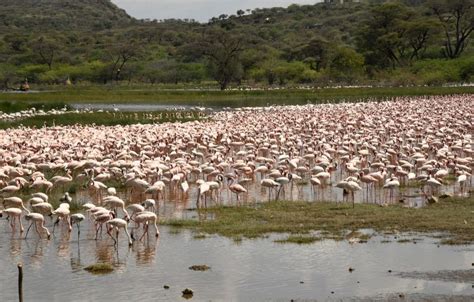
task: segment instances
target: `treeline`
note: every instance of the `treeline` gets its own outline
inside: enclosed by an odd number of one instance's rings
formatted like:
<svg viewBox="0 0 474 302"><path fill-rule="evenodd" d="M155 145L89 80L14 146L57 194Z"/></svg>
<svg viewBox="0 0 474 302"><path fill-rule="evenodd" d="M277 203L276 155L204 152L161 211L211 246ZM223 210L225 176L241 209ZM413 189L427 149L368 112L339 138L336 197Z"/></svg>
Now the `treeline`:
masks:
<svg viewBox="0 0 474 302"><path fill-rule="evenodd" d="M102 83L121 82L159 84L198 83L214 81L223 89L231 85L313 85L317 86L370 84L403 85L436 85L452 82L468 82L474 80L474 52L468 43L474 27L474 0L407 0L403 1L379 1L341 4L323 3L312 5L292 5L287 8L240 10L231 16L223 15L211 19L206 25L190 20L131 20L117 8L118 17L109 17L116 22L98 31L98 18L91 22L90 27L64 24L65 30L59 30L56 22L53 28L45 28L46 22L39 23L29 19L16 19L11 16L9 20L16 20L15 25L0 24L0 88L13 88L27 78L30 83L47 84L76 83ZM81 11L93 11L94 1L83 1ZM107 6L107 15L113 13L113 6ZM69 15L74 7L67 8ZM99 1L104 5L107 1Z"/></svg>

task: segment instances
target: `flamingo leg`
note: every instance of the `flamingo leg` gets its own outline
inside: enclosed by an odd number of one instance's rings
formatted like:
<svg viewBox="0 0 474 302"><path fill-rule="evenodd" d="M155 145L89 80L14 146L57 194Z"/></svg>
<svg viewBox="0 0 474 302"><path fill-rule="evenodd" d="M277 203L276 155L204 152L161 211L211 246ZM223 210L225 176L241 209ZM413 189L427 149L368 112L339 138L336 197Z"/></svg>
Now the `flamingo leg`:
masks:
<svg viewBox="0 0 474 302"><path fill-rule="evenodd" d="M118 244L117 243L116 239L112 236L111 231L113 228L112 229L108 229L107 232L107 233L114 241L114 245Z"/></svg>
<svg viewBox="0 0 474 302"><path fill-rule="evenodd" d="M99 239L98 238L98 234L100 225L98 224L96 224L96 231L95 240Z"/></svg>
<svg viewBox="0 0 474 302"><path fill-rule="evenodd" d="M41 238L41 235L38 229L38 227L37 223L33 223L35 224L35 229L39 237Z"/></svg>
<svg viewBox="0 0 474 302"><path fill-rule="evenodd" d="M12 218L10 219L8 220L10 220L9 223L12 230L12 233L15 229L14 224L14 220L16 219ZM10 218L10 216L7 216L7 218Z"/></svg>
<svg viewBox="0 0 474 302"><path fill-rule="evenodd" d="M139 240L140 241L144 238L145 234L149 233L148 232L148 224L147 222L144 226L144 231L142 235Z"/></svg>
<svg viewBox="0 0 474 302"><path fill-rule="evenodd" d="M25 238L26 239L30 229L32 227L33 223L34 222L31 222L29 227L28 228L26 233Z"/></svg>

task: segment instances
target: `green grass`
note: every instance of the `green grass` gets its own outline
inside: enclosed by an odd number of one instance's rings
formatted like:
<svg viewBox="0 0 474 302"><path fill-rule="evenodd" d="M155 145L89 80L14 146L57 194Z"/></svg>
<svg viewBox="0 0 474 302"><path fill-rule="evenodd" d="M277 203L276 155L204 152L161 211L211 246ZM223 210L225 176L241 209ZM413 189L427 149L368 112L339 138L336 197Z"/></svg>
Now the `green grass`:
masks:
<svg viewBox="0 0 474 302"><path fill-rule="evenodd" d="M51 102L68 103L143 103L202 106L228 106L232 107L253 106L264 106L270 104L301 104L346 101L355 101L371 99L385 99L398 96L442 95L466 93L474 93L474 87L404 87L364 88L334 88L312 89L305 90L301 89L268 90L248 91L236 91L157 89L151 87L94 86L90 87L53 87L54 91L48 90L37 93L0 93L0 101L31 103L47 103Z"/></svg>
<svg viewBox="0 0 474 302"><path fill-rule="evenodd" d="M305 244L310 244L319 241L323 240L323 238L322 237L303 235L291 235L284 239L276 240L273 242L280 243L286 243Z"/></svg>
<svg viewBox="0 0 474 302"><path fill-rule="evenodd" d="M412 240L405 238L404 239L400 239L396 241L399 243L405 243L412 242Z"/></svg>
<svg viewBox="0 0 474 302"><path fill-rule="evenodd" d="M189 267L190 270L199 271L206 271L210 269L210 267L206 265L194 265Z"/></svg>
<svg viewBox="0 0 474 302"><path fill-rule="evenodd" d="M198 232L217 234L231 238L258 238L270 233L286 233L301 236L312 231L323 231L323 237L340 240L344 232L348 230L372 229L379 233L402 232L419 232L427 234L442 232L446 234L443 239L451 244L457 243L462 244L474 242L474 196L467 199L448 198L438 203L419 209L403 207L399 205L394 205L383 207L371 204L359 204L353 210L352 205L345 204L300 202L284 201L276 201L259 204L255 206L233 207L218 207L200 211L214 214L215 219L202 221L188 220L175 220L161 221L162 224L192 229ZM299 237L294 237L293 239L297 241Z"/></svg>
<svg viewBox="0 0 474 302"><path fill-rule="evenodd" d="M205 118L200 112L192 111L175 111L177 112L166 111L162 112L142 113L138 112L134 113L120 112L105 112L83 113L69 113L57 115L43 116L36 116L14 121L0 121L0 129L17 128L22 126L29 127L34 127L38 128L46 126L63 126L80 124L81 125L87 125L108 126L119 125L146 124L172 122L183 122L201 119Z"/></svg>

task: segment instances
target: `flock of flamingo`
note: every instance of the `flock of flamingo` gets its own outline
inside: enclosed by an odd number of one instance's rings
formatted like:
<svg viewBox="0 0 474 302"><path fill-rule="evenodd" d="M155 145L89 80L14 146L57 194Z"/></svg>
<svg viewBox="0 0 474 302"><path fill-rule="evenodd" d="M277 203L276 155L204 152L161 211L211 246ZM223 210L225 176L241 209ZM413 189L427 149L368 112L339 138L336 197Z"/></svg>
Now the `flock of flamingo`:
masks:
<svg viewBox="0 0 474 302"><path fill-rule="evenodd" d="M53 109L46 111L42 110L44 109L39 109L33 108L16 112L11 113L7 113L0 111L0 121L13 121L38 116L51 116L63 114L72 112L71 111L68 111L66 107L59 109ZM78 113L80 112L78 111L73 111L73 112Z"/></svg>
<svg viewBox="0 0 474 302"><path fill-rule="evenodd" d="M342 192L343 202L372 202L382 204L403 201L399 196L400 187L415 183L425 199L440 195L447 184L454 181L455 193L465 196L470 193L473 149L474 96L469 95L399 98L388 101L292 106L280 106L215 112L209 119L183 123L119 126L81 126L26 128L0 130L0 192L3 209L0 214L8 217L13 234L19 226L20 235L24 231L22 219L30 223L25 238L33 225L39 237L49 238L57 225L70 232L74 225L89 221L95 228L95 239L102 238L103 228L117 244L119 231L123 230L130 245L136 240L148 238L149 227L153 227L155 237L159 236L158 221L160 202L187 202L198 208L221 204L227 195L226 202L247 203L250 187L268 191L268 199L285 199L295 186L311 188L314 200L320 200L324 191L333 188ZM70 206L74 198L67 192L72 186L78 186L88 192L89 200L81 205L85 213L72 214ZM51 221L52 232L46 227L45 216L55 217Z"/></svg>

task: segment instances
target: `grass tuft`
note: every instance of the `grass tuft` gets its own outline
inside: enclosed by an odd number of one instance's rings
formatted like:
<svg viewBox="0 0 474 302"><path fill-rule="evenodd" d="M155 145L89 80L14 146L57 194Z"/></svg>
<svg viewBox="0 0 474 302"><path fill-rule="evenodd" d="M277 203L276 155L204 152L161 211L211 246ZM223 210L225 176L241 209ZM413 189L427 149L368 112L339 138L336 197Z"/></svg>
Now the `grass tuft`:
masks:
<svg viewBox="0 0 474 302"><path fill-rule="evenodd" d="M291 235L284 239L276 240L273 242L280 243L286 243L305 244L310 244L319 241L323 240L323 238L314 236L300 235Z"/></svg>
<svg viewBox="0 0 474 302"><path fill-rule="evenodd" d="M440 202L423 208L408 208L398 205L393 205L382 207L372 204L359 204L353 209L351 204L336 204L328 202L320 202L316 203L292 201L275 201L254 205L235 207L219 207L207 209L200 211L203 216L211 215L215 218L211 220L174 220L162 221L161 224L192 229L199 233L217 234L231 238L258 238L270 233L286 233L300 237L313 231L321 231L321 236L325 239L344 240L344 233L348 230L371 229L379 233L420 232L429 234L438 233L446 234L442 243L457 243L462 244L474 242L474 197L469 198L447 198ZM359 240L368 240L370 235L356 233Z"/></svg>
<svg viewBox="0 0 474 302"><path fill-rule="evenodd" d="M114 269L112 265L108 263L98 263L87 266L86 268L83 269L91 273L96 274L102 274L111 273Z"/></svg>

